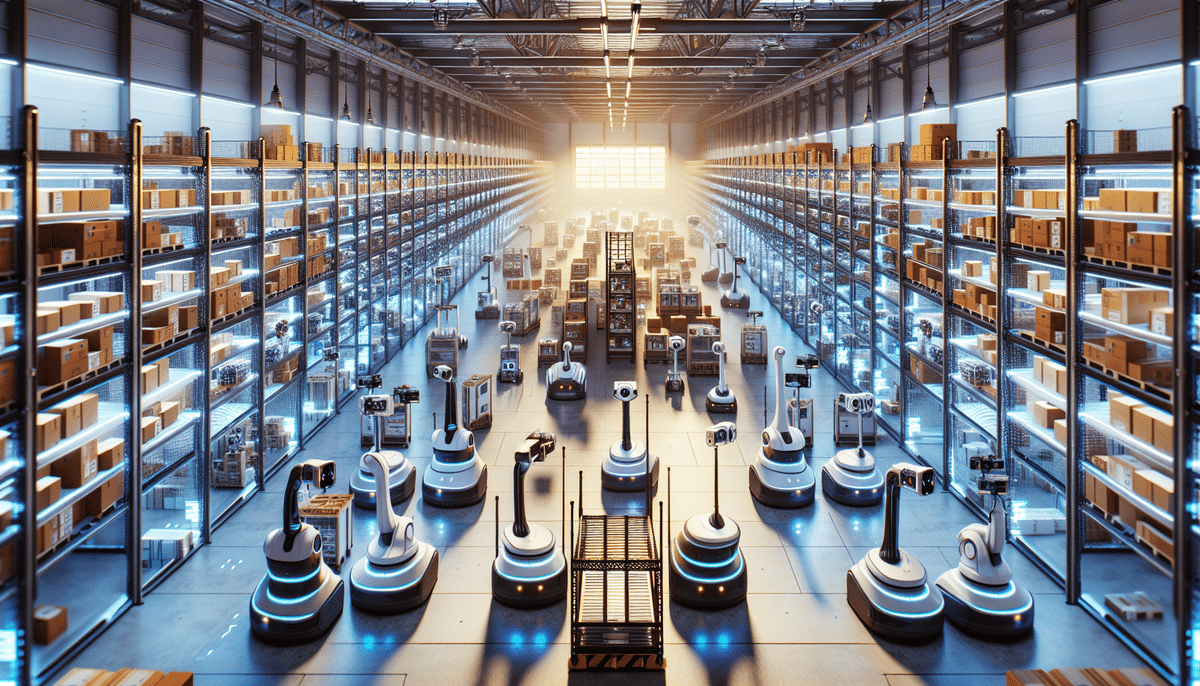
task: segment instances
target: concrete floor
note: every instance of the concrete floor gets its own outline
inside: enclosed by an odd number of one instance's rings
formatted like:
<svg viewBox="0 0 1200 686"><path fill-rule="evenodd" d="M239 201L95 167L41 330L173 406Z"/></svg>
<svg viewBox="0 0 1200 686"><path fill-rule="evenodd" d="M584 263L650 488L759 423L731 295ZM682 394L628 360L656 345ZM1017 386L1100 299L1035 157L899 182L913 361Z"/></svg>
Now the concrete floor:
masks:
<svg viewBox="0 0 1200 686"><path fill-rule="evenodd" d="M620 437L621 405L611 397L612 381L635 379L643 396L650 394L651 450L660 455L664 469L657 499L666 500L666 467L672 468L671 532L693 515L711 509L712 451L704 445L704 429L715 421L705 414L702 401L716 378L688 379L684 397L664 398L665 365L605 364L597 331L588 354L588 399L579 403L546 401L543 369L536 368L536 339L551 335L548 308L543 308L542 328L521 340L525 384L497 386L492 429L476 432L477 445L489 466L489 491L484 503L457 511L427 507L418 495L403 505L403 513L416 521L418 537L436 545L442 555L440 577L430 602L410 614L380 618L347 609L328 635L311 644L292 648L268 647L251 638L247 622L250 594L266 571L261 542L278 525L284 477L277 475L177 571L68 665L115 669L124 666L195 672L197 685L379 685L676 683L693 685L812 684L838 683L886 686L1001 684L1007 669L1146 666L1080 608L1065 605L1060 589L1022 555L1010 549L1005 558L1036 597L1037 625L1031 637L1013 644L992 644L967 637L947 623L943 637L919 648L895 644L871 635L852 612L845 599L845 571L882 538L882 509L860 510L833 504L818 493L814 506L797 511L774 510L755 504L747 489L747 468L757 452L764 415L763 390L774 391L768 368L738 364L738 328L746 321L741 311L723 312L723 331L731 349L728 379L740 404L738 445L721 450L721 511L739 523L751 588L746 603L721 612L698 612L667 602L665 673L567 673L570 635L566 601L538 611L517 611L492 602L489 577L495 543L495 496L500 496L500 524L512 522L512 452L532 429L551 430L566 449L567 499L579 502L579 470L584 470L583 507L587 513L643 511L644 494L618 495L601 492L598 472L609 445ZM976 518L952 496L940 490L923 499L907 492L901 503L901 545L923 562L931 579L957 564L956 531ZM443 384L424 379L423 332L383 371L385 388L404 383L420 387L422 403L414 408L414 445L407 453L422 472L430 460L431 413L442 411ZM358 413L349 405L295 459L336 458L339 478L335 491L344 492L360 455ZM478 279L456 298L470 344L458 374L496 373L502 337L494 321L472 319ZM532 468L527 479L529 519L542 522L558 535L562 529L563 467L559 453ZM815 440L810 463L817 470L832 454L832 399L840 388L827 373L819 371L807 396L817 399ZM748 280L744 280L770 331L770 346L784 345L790 355L809 352ZM341 575L362 555L377 529L373 513L355 510L354 547ZM883 468L905 457L894 440L883 435L874 453ZM641 398L634 403L634 433L645 431L645 407ZM719 310L719 289L702 283L704 301ZM700 271L707 267L707 255L700 253Z"/></svg>

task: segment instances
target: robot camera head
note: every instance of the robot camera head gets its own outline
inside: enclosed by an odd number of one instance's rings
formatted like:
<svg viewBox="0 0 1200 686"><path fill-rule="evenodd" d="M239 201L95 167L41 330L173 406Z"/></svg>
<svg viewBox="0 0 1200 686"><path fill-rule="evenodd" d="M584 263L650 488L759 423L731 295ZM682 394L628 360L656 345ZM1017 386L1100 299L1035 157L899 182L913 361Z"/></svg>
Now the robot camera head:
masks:
<svg viewBox="0 0 1200 686"><path fill-rule="evenodd" d="M360 397L359 404L360 414L367 416L375 416L384 417L391 416L394 412L394 400L392 396L386 395L367 395Z"/></svg>
<svg viewBox="0 0 1200 686"><path fill-rule="evenodd" d="M674 335L669 338L668 345L670 350L677 352L683 350L685 347L685 341L682 336Z"/></svg>
<svg viewBox="0 0 1200 686"><path fill-rule="evenodd" d="M302 479L320 488L324 489L333 485L336 480L336 465L334 461L330 460L314 460L305 461L302 465Z"/></svg>
<svg viewBox="0 0 1200 686"><path fill-rule="evenodd" d="M819 301L813 301L810 305L810 312L814 315L820 316L824 311L824 305Z"/></svg>
<svg viewBox="0 0 1200 686"><path fill-rule="evenodd" d="M412 388L406 385L393 388L393 400L395 404L418 404L420 400L420 393L419 389Z"/></svg>
<svg viewBox="0 0 1200 686"><path fill-rule="evenodd" d="M454 373L452 368L446 365L438 365L434 370L434 376L442 381L451 382L454 378Z"/></svg>
<svg viewBox="0 0 1200 686"><path fill-rule="evenodd" d="M725 347L722 341L715 341L712 345L712 353L720 355L725 353Z"/></svg>
<svg viewBox="0 0 1200 686"><path fill-rule="evenodd" d="M636 381L619 381L614 383L613 390L614 398L625 403L634 400L638 395Z"/></svg>
<svg viewBox="0 0 1200 686"><path fill-rule="evenodd" d="M875 406L875 396L871 393L858 393L852 394L840 393L837 400L838 404L847 411L856 414L867 414L873 411Z"/></svg>
<svg viewBox="0 0 1200 686"><path fill-rule="evenodd" d="M570 353L573 349L573 344L569 341L565 341L567 342L563 342L562 347L563 351Z"/></svg>
<svg viewBox="0 0 1200 686"><path fill-rule="evenodd" d="M510 320L500 321L499 327L501 332L508 334L515 332L516 328L516 323Z"/></svg>
<svg viewBox="0 0 1200 686"><path fill-rule="evenodd" d="M747 262L747 258L742 256L734 256L734 264L741 266L745 265Z"/></svg>
<svg viewBox="0 0 1200 686"><path fill-rule="evenodd" d="M736 424L733 422L722 422L709 427L706 431L706 442L708 446L713 447L727 444L736 440Z"/></svg>
<svg viewBox="0 0 1200 686"><path fill-rule="evenodd" d="M898 463L890 469L888 473L898 473L900 485L913 491L922 496L931 494L935 487L935 476L932 468L908 463Z"/></svg>
<svg viewBox="0 0 1200 686"><path fill-rule="evenodd" d="M382 387L382 376L376 373L375 375L361 376L357 378L357 387L360 388L373 389Z"/></svg>
<svg viewBox="0 0 1200 686"><path fill-rule="evenodd" d="M690 215L686 218L686 222L693 228L697 228L701 222L701 217L697 215Z"/></svg>
<svg viewBox="0 0 1200 686"><path fill-rule="evenodd" d="M777 360L781 360L786 354L786 350L781 346L776 346L773 350L773 357Z"/></svg>
<svg viewBox="0 0 1200 686"><path fill-rule="evenodd" d="M977 492L981 495L993 494L994 495L1003 495L1007 493L1008 483L1008 477L1001 475L986 475L979 478L977 484Z"/></svg>
<svg viewBox="0 0 1200 686"><path fill-rule="evenodd" d="M809 354L811 355L803 355L797 356L796 362L796 366L808 369L818 368L820 364L819 356Z"/></svg>
<svg viewBox="0 0 1200 686"><path fill-rule="evenodd" d="M515 453L515 459L519 462L535 462L542 461L555 450L555 434L546 432L536 431L529 435L524 443Z"/></svg>

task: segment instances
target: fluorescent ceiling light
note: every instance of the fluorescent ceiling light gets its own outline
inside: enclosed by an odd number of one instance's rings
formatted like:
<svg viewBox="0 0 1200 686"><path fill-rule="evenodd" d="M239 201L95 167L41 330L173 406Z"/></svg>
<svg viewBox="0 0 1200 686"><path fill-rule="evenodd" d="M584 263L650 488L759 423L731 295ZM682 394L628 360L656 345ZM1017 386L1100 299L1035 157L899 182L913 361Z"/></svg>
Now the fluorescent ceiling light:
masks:
<svg viewBox="0 0 1200 686"><path fill-rule="evenodd" d="M210 103L249 109L255 109L256 105L252 103L239 102L216 97L208 95L204 95L201 99L201 103L212 102ZM271 109L270 112L280 114L289 114L294 116L298 116L299 112L294 112L287 110L275 109Z"/></svg>
<svg viewBox="0 0 1200 686"><path fill-rule="evenodd" d="M1013 97L1017 98L1037 95L1041 95L1055 91L1074 88L1074 83L1063 84L1055 85L1033 90L1018 92L1013 93Z"/></svg>
<svg viewBox="0 0 1200 686"><path fill-rule="evenodd" d="M607 18L603 17L601 21L601 33L603 44L603 48L605 51L609 51Z"/></svg>
<svg viewBox="0 0 1200 686"><path fill-rule="evenodd" d="M997 96L995 97L987 98L980 100L957 104L955 106L956 109L963 109L983 105L992 104L1004 101L1004 96Z"/></svg>
<svg viewBox="0 0 1200 686"><path fill-rule="evenodd" d="M635 56L633 51L631 50L628 56L628 73L627 78L632 79L634 64Z"/></svg>
<svg viewBox="0 0 1200 686"><path fill-rule="evenodd" d="M606 78L611 78L611 59L609 50L605 50L603 53L603 58L606 74Z"/></svg>
<svg viewBox="0 0 1200 686"><path fill-rule="evenodd" d="M640 3L635 3L631 5L631 24L630 48L631 53L635 48L639 28L641 7Z"/></svg>
<svg viewBox="0 0 1200 686"><path fill-rule="evenodd" d="M625 97L626 101L630 98L631 92L631 81L627 80L626 84Z"/></svg>
<svg viewBox="0 0 1200 686"><path fill-rule="evenodd" d="M175 96L195 98L196 96L194 93L161 87L137 82L133 82L133 87L155 91ZM253 107L253 105L248 105L249 107Z"/></svg>
<svg viewBox="0 0 1200 686"><path fill-rule="evenodd" d="M125 83L123 80L91 73L66 70L49 67L34 63L27 63L28 68L57 74L71 77L95 80L120 85Z"/></svg>

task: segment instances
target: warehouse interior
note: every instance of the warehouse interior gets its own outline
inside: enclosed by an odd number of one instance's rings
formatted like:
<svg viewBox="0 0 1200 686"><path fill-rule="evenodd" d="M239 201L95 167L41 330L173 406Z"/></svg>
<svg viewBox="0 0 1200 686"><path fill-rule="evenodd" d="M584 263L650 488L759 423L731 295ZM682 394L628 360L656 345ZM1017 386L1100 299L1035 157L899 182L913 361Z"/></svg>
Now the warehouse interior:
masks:
<svg viewBox="0 0 1200 686"><path fill-rule="evenodd" d="M1196 85L1200 69L1200 0L758 0L525 2L506 0L0 0L0 685L125 686L619 683L1114 686L1200 683L1197 659L1200 292L1195 226L1200 175Z"/></svg>

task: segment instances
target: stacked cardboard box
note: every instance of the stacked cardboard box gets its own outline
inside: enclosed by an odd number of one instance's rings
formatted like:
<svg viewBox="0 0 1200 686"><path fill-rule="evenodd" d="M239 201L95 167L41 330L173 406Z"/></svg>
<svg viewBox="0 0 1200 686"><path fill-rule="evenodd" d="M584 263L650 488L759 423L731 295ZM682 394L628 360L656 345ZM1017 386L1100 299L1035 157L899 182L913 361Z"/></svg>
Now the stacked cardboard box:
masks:
<svg viewBox="0 0 1200 686"><path fill-rule="evenodd" d="M103 131L80 129L72 129L70 133L70 151L75 152L121 154L125 154L125 138L121 136L113 136Z"/></svg>
<svg viewBox="0 0 1200 686"><path fill-rule="evenodd" d="M210 239L215 240L225 240L240 239L245 237L248 224L246 218L242 217L237 218L228 216L222 213L213 214Z"/></svg>
<svg viewBox="0 0 1200 686"><path fill-rule="evenodd" d="M182 132L165 132L157 144L143 145L143 154L160 154L165 155L188 156L196 154L195 137Z"/></svg>
<svg viewBox="0 0 1200 686"><path fill-rule="evenodd" d="M292 134L291 125L260 125L260 134L264 141L264 148L265 158L269 160L286 161L299 161L299 149Z"/></svg>
<svg viewBox="0 0 1200 686"><path fill-rule="evenodd" d="M795 153L797 156L797 164L801 164L804 162L806 153L809 154L809 164L815 164L821 161L828 163L834 160L833 148L832 143L818 143L814 142L788 146L788 153Z"/></svg>

